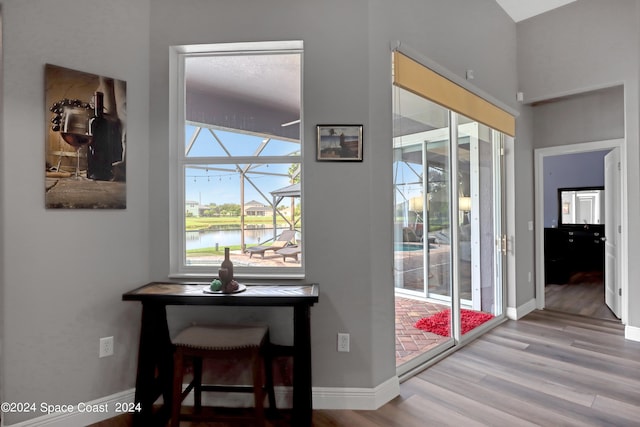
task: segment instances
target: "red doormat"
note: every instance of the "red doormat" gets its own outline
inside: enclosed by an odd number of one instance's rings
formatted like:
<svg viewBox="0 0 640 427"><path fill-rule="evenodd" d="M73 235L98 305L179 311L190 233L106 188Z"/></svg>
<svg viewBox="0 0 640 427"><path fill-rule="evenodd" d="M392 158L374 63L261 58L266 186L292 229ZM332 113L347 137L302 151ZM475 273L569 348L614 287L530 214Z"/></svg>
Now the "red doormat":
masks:
<svg viewBox="0 0 640 427"><path fill-rule="evenodd" d="M421 319L416 322L415 327L422 330L446 337L450 337L450 308L432 315ZM462 334L464 334L478 326L486 322L494 317L492 314L463 309L462 308L461 313Z"/></svg>

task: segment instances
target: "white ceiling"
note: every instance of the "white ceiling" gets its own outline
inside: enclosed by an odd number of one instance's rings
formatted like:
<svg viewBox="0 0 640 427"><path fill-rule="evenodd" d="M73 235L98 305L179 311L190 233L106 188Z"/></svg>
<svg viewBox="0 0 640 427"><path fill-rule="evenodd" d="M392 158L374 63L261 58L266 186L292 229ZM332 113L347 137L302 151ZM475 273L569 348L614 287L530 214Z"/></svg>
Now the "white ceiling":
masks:
<svg viewBox="0 0 640 427"><path fill-rule="evenodd" d="M495 0L510 16L515 22L519 22L529 18L576 1L577 0Z"/></svg>

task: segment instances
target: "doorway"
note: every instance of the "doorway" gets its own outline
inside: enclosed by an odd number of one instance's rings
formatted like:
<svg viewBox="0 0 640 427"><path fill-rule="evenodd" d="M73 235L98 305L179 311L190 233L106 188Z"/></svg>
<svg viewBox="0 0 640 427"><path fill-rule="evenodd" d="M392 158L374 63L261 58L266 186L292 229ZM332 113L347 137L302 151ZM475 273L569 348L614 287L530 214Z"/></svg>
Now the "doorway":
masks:
<svg viewBox="0 0 640 427"><path fill-rule="evenodd" d="M606 301L611 306L619 304L618 315L624 324L626 322L627 308L625 268L626 262L626 235L620 231L626 228L626 202L622 196L625 192L626 182L622 166L625 162L624 139L609 140L545 148L535 150L535 169L536 189L535 193L536 251L536 300L538 309L546 308L572 312L579 314L618 320L610 310L600 302L604 297L605 284L620 291L615 301ZM557 220L562 214L561 205L551 206L559 198L554 194L548 194L550 178L545 170L545 162L549 163L560 156L594 153L599 152L618 152L620 156L615 165L618 169L619 183L609 183L609 191L605 188L605 194L614 195L607 203L619 217L618 224L607 231L599 243L603 245L610 239L615 243L615 251L610 261L607 257L606 266L603 276L591 275L587 272L574 278L573 283L584 283L586 286L575 286L565 283L553 284L547 287L550 267L549 260L545 263L545 234L552 232L559 232ZM577 226L576 230L584 231L584 226ZM609 216L613 218L613 213L609 212ZM605 227L608 222L605 215ZM550 215L555 221L549 220Z"/></svg>

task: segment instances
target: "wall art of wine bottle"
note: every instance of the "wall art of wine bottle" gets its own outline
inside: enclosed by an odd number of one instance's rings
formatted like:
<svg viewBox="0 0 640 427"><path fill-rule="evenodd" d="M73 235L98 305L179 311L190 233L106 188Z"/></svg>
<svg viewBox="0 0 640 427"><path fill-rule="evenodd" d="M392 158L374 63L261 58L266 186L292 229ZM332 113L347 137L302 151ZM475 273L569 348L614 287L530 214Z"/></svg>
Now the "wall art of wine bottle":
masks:
<svg viewBox="0 0 640 427"><path fill-rule="evenodd" d="M66 209L126 209L126 99L126 81L49 64L45 64L45 111L46 123L45 146L45 204L47 208Z"/></svg>

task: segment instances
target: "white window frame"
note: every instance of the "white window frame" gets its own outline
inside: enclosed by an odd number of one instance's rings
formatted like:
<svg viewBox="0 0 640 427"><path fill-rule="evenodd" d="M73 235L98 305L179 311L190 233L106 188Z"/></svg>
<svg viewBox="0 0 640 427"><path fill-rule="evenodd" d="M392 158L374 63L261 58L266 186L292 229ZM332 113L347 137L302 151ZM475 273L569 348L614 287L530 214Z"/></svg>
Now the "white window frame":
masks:
<svg viewBox="0 0 640 427"><path fill-rule="evenodd" d="M185 135L184 126L186 122L184 103L186 86L184 82L185 70L185 59L189 56L240 52L249 54L254 53L303 53L303 41L280 41L273 42L231 43L171 46L170 50L169 127L170 144L169 157L170 180L169 184L170 206L170 272L169 277L179 279L210 279L217 275L218 266L194 266L184 264L186 241L184 226L185 220L184 165L198 162L185 156ZM299 266L275 267L255 266L234 268L235 275L240 278L269 279L301 279L305 278L304 255ZM299 163L303 175L303 128L301 123L300 142L300 157L291 158L291 163ZM282 163L282 158L263 157L260 162L271 162ZM220 158L207 158L210 163L220 163ZM302 224L303 229L305 225L304 218ZM304 211L302 203L300 210ZM233 160L240 161L240 157ZM301 195L301 201L305 198ZM303 86L301 81L301 92Z"/></svg>

